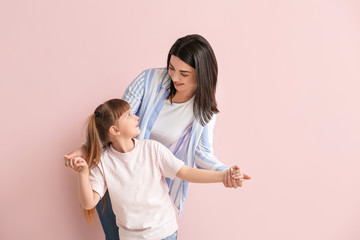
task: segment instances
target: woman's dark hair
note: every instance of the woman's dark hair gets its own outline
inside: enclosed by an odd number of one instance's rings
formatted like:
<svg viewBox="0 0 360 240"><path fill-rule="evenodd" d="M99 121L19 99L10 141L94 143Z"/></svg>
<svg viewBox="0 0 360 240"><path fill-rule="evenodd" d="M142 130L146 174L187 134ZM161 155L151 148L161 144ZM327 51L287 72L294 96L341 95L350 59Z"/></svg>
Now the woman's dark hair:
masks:
<svg viewBox="0 0 360 240"><path fill-rule="evenodd" d="M215 96L218 72L218 70L216 58L211 46L205 38L197 34L193 34L180 38L174 43L169 52L167 60L167 67L169 70L169 66L171 55L173 55L179 58L184 62L192 67L196 70L196 74L197 88L195 93L194 106L194 114L196 119L198 119L203 126L208 123L214 114L219 112ZM176 92L175 86L171 80L168 99L172 100Z"/></svg>
<svg viewBox="0 0 360 240"><path fill-rule="evenodd" d="M109 132L110 127L116 124L116 120L118 119L126 112L130 109L130 105L126 101L119 99L111 99L100 105L96 108L93 114L88 117L87 130L87 162L89 169L95 167L99 164L101 155L103 152L103 146L110 145ZM91 224L92 224L94 213L94 209L89 210L84 210L85 215ZM105 195L104 203L103 212L106 204L106 197Z"/></svg>

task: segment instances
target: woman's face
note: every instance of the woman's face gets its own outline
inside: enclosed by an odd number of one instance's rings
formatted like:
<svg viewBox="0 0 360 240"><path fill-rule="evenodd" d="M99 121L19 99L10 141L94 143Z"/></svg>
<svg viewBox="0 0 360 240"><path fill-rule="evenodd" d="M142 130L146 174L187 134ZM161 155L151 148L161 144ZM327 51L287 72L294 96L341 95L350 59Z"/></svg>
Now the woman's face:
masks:
<svg viewBox="0 0 360 240"><path fill-rule="evenodd" d="M196 69L187 64L179 58L173 55L171 55L171 56L168 68L168 73L172 80L174 84L176 91L179 92L189 95L194 95L197 87L196 74Z"/></svg>

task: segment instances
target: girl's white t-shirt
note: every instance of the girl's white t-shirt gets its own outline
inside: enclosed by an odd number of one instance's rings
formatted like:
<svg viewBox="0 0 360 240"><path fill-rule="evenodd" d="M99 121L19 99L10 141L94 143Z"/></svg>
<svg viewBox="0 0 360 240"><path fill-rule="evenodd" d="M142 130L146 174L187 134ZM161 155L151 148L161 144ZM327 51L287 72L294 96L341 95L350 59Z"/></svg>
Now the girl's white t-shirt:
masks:
<svg viewBox="0 0 360 240"><path fill-rule="evenodd" d="M160 143L150 140L139 140L135 139L135 145L132 151L125 153L118 152L111 146L105 150L100 163L90 171L90 182L93 188L102 198L108 188L113 209L116 216L116 222L119 228L119 235L121 240L134 239L162 239L174 233L178 228L176 220L176 216L172 201L168 193L169 191L165 178L166 177L173 179L184 163L178 159L164 146Z"/></svg>
<svg viewBox="0 0 360 240"><path fill-rule="evenodd" d="M157 119L156 120L151 131L149 138L150 139L158 141L167 147L177 141L185 130L195 119L193 111L194 95L191 99L183 103L173 103L171 104L170 100L166 99Z"/></svg>

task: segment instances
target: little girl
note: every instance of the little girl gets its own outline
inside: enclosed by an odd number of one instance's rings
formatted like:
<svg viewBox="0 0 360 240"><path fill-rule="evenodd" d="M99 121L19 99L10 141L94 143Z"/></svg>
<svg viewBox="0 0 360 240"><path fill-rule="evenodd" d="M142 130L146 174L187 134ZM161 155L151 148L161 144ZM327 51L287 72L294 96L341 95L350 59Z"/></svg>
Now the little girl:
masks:
<svg viewBox="0 0 360 240"><path fill-rule="evenodd" d="M133 239L176 239L177 233L177 226L175 210L169 195L165 178L172 179L176 176L186 181L202 183L220 182L230 173L234 179L246 180L251 178L237 169L232 169L223 172L195 169L187 166L173 155L166 147L156 141L135 139L134 137L140 134L140 130L138 126L138 117L131 112L129 104L124 100L112 99L97 107L94 113L88 117L87 136L87 161L80 157L76 157L65 161L65 165L79 172L78 191L80 203L91 223L95 207L108 188L119 231L120 240Z"/></svg>

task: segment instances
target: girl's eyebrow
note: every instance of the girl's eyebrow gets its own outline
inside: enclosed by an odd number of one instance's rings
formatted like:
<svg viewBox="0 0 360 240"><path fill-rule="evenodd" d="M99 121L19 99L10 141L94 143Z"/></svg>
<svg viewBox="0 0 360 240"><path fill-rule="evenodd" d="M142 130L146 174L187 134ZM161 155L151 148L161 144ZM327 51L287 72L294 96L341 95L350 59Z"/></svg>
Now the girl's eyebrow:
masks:
<svg viewBox="0 0 360 240"><path fill-rule="evenodd" d="M131 110L130 108L128 111L124 112L122 116L124 116L128 114Z"/></svg>
<svg viewBox="0 0 360 240"><path fill-rule="evenodd" d="M180 72L185 73L191 73L191 71L185 70L179 70ZM170 61L169 63L170 67L171 67L175 69L174 67L171 63Z"/></svg>

